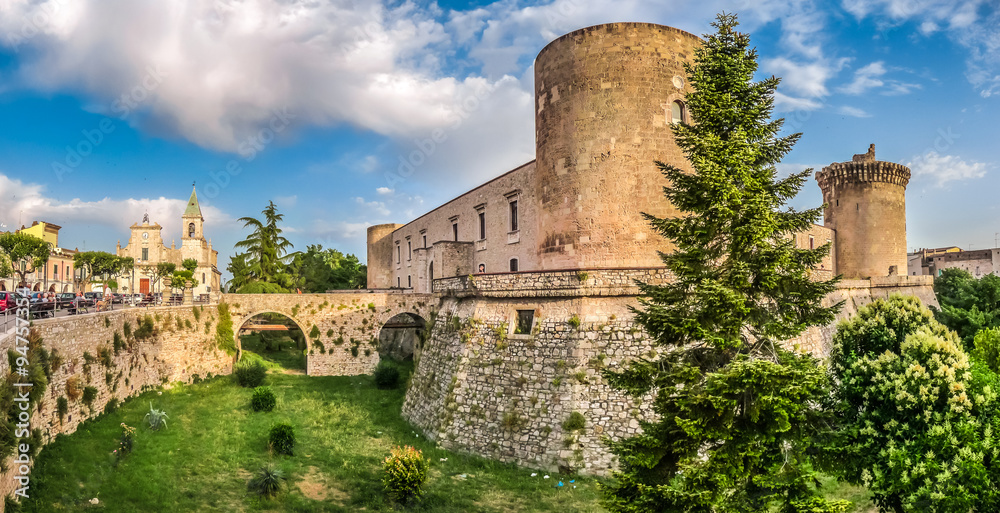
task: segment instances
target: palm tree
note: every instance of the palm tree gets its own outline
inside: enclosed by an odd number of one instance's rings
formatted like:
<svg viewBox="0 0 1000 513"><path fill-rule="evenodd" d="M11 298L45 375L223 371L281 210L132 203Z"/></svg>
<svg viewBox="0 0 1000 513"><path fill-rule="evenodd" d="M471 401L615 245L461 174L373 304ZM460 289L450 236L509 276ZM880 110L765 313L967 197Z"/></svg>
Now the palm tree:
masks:
<svg viewBox="0 0 1000 513"><path fill-rule="evenodd" d="M293 246L285 237L281 236L282 231L277 225L283 218L283 214L279 214L273 201L269 201L269 205L262 211L264 218L263 222L253 217L243 217L238 220L244 223L244 228L252 228L253 232L244 240L239 242L234 246L246 250L246 264L251 278L263 282L274 283L276 278L284 269L286 262L285 255Z"/></svg>

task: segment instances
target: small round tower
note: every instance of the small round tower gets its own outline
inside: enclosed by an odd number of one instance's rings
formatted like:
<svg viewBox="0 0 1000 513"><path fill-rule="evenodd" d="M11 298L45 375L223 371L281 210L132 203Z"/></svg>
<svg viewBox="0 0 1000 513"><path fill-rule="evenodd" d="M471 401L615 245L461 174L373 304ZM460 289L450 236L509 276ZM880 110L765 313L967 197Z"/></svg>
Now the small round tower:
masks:
<svg viewBox="0 0 1000 513"><path fill-rule="evenodd" d="M824 224L835 231L835 258L836 272L847 279L906 275L907 265L905 202L905 189L911 175L909 168L900 164L875 160L874 143L866 154L854 155L852 161L831 164L815 174L825 202Z"/></svg>
<svg viewBox="0 0 1000 513"><path fill-rule="evenodd" d="M539 269L662 266L656 250L670 251L669 243L653 232L641 214L645 212L661 217L676 215L677 211L664 199L662 187L668 184L653 162L658 160L683 168L691 168L674 141L670 125L677 120L690 121L682 100L689 90L683 64L692 60L701 40L694 35L671 27L646 23L612 23L580 29L553 40L537 56L535 64L536 128L536 170L534 183L538 204L537 224Z"/></svg>
<svg viewBox="0 0 1000 513"><path fill-rule="evenodd" d="M392 235L394 231L404 225L398 224L381 224L367 227L367 289L388 288L393 287L393 264L394 260Z"/></svg>

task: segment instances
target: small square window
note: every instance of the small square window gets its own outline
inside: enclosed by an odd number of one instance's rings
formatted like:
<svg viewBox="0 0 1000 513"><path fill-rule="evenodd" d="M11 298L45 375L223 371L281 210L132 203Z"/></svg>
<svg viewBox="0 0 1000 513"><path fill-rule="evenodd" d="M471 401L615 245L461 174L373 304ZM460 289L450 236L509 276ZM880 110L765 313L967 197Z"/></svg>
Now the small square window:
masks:
<svg viewBox="0 0 1000 513"><path fill-rule="evenodd" d="M520 335L531 334L532 326L533 322L534 310L517 310L516 326L515 329L514 334Z"/></svg>

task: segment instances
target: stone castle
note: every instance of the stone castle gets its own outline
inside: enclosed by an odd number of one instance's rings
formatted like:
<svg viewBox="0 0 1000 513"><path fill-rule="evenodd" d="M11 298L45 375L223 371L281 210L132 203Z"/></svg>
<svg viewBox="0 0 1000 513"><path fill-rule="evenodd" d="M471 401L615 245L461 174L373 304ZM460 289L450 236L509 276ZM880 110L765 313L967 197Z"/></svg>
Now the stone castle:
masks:
<svg viewBox="0 0 1000 513"><path fill-rule="evenodd" d="M653 162L658 160L686 170L691 167L674 140L671 124L690 120L683 99L689 91L682 64L690 62L700 41L696 36L670 27L638 23L617 23L585 28L555 39L539 53L535 64L536 128L536 158L440 206L405 225L392 224L373 226L368 229L368 287L409 289L425 293L434 292L434 279L482 274L595 269L640 269L662 267L658 251L670 251L670 244L651 230L641 213L665 217L681 214L661 194L666 181ZM832 242L831 256L817 270L819 278L839 274L849 279L906 275L905 189L911 172L903 165L875 160L873 144L867 153L854 156L852 161L832 164L816 174L827 206L824 223L796 236L799 247L813 247Z"/></svg>
<svg viewBox="0 0 1000 513"><path fill-rule="evenodd" d="M633 281L662 282L670 279L657 253L671 250L670 244L651 230L641 213L663 217L681 214L662 197L666 182L653 161L691 169L675 142L670 125L679 121L692 122L683 100L689 91L682 64L691 61L700 42L696 36L670 27L641 23L615 23L580 29L554 40L539 53L535 65L536 158L438 207L409 223L372 226L368 232L368 288L430 295L439 307L419 348L419 361L402 415L443 445L522 464L603 474L614 464L601 439L636 434L639 418L649 413L645 401L630 398L604 384L601 369L618 366L653 349L646 333L632 321L637 289ZM843 302L842 319L873 299L895 293L916 295L927 304L935 301L929 277L906 276L905 188L911 172L903 165L875 160L874 145L867 152L816 173L826 205L824 223L794 236L798 246L811 248L831 242L831 253L814 272L819 279L840 275L845 278L826 302ZM789 343L820 355L827 353L835 324L810 329ZM588 421L583 430L566 430L562 423L577 411Z"/></svg>
<svg viewBox="0 0 1000 513"><path fill-rule="evenodd" d="M671 27L640 23L615 23L581 29L556 39L540 52L536 62L536 159L488 182L404 225L375 225L368 230L368 290L320 294L223 294L219 308L163 307L36 322L47 343L60 348L66 363L53 371L50 388L37 412L45 440L70 431L94 413L75 400L64 425L53 407L86 353L99 354L127 322L135 326L143 315L152 316L156 335L137 349L145 357L115 351L113 366L121 379L86 381L98 389L97 404L127 398L152 385L231 371L233 359L219 348L214 336L223 308L232 316L234 332L255 315L269 311L286 315L302 329L308 348L308 374L368 374L379 361L379 341L395 329L414 337L415 368L401 414L426 436L445 447L538 468L604 474L616 464L603 441L637 434L640 420L650 414L650 397L632 398L607 385L601 370L621 368L631 359L652 354L653 345L630 311L639 292L634 280L661 284L670 279L656 251L671 251L669 244L650 230L640 213L666 216L680 213L663 199L664 179L652 162L657 159L690 170L672 136L671 123L690 120L683 101L689 89L682 69L700 43L697 37ZM876 298L895 293L916 295L926 303L934 303L931 276L906 276L905 189L910 173L904 166L875 160L873 148L847 162L832 164L816 174L827 206L824 223L794 236L801 248L832 243L831 255L815 271L818 277L844 276L827 303L843 302L842 319ZM185 219L184 245L202 252L207 284L209 264L214 271L216 253L204 240L194 192ZM132 238L120 254L148 249L174 261L189 253L166 254L157 227L146 222L132 227ZM826 354L835 325L812 328L790 343L820 355ZM13 336L0 342L10 348Z"/></svg>

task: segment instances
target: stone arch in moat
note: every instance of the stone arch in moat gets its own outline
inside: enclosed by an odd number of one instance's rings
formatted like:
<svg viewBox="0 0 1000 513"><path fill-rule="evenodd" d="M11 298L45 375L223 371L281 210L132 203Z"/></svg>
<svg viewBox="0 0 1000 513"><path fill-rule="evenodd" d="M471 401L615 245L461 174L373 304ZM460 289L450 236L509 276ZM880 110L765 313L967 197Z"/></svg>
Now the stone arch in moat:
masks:
<svg viewBox="0 0 1000 513"><path fill-rule="evenodd" d="M259 313L274 313L286 316L301 328L307 343L307 361L306 374L311 375L354 375L371 373L379 361L378 344L380 333L389 320L400 314L408 314L429 321L438 307L439 299L438 295L388 291L371 292L362 290L314 294L224 294L221 301L228 303L233 324L235 343L239 344L237 329Z"/></svg>

